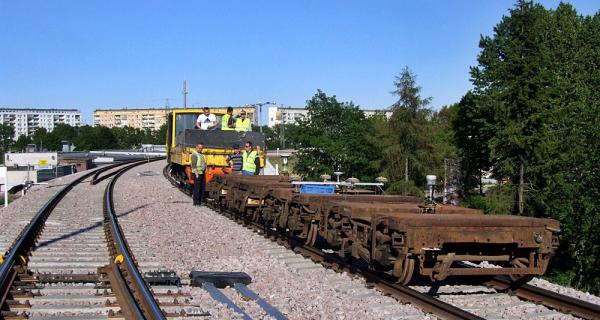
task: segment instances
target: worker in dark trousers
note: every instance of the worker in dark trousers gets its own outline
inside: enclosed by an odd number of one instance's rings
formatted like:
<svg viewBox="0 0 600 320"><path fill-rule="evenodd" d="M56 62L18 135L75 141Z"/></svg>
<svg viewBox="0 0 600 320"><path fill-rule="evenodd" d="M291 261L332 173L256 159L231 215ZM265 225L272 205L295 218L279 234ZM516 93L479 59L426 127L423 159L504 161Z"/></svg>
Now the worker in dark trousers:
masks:
<svg viewBox="0 0 600 320"><path fill-rule="evenodd" d="M192 154L191 165L192 173L194 178L193 199L193 205L198 206L202 205L204 201L205 186L206 182L205 178L206 162L203 154L202 153L203 147L203 143L197 143L195 150Z"/></svg>
<svg viewBox="0 0 600 320"><path fill-rule="evenodd" d="M228 155L227 160L228 165L230 166L232 170L232 174L237 175L241 174L242 170L243 161L242 154L240 151L240 148L238 144L234 144L236 145L233 145L234 153Z"/></svg>

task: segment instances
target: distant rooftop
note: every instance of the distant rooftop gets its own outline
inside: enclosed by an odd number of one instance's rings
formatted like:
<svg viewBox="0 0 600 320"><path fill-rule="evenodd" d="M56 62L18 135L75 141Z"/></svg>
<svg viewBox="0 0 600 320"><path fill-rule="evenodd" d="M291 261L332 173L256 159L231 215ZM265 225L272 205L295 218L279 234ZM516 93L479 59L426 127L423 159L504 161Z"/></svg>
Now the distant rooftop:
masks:
<svg viewBox="0 0 600 320"><path fill-rule="evenodd" d="M73 112L79 112L79 110L77 109L67 109L49 108L45 109L41 108L6 108L2 107L1 109L0 107L0 112L13 112L17 111L30 112L53 111L66 112L64 111Z"/></svg>
<svg viewBox="0 0 600 320"><path fill-rule="evenodd" d="M103 108L95 109L94 112L99 111L135 111L154 110L158 110L185 109L182 107L177 106L175 107L159 107L137 108L130 108L126 107L120 108ZM212 109L224 109L230 106L189 106L187 109L202 109L205 107ZM232 106L231 107L235 109L248 108L254 108L254 106L249 105L247 106Z"/></svg>
<svg viewBox="0 0 600 320"><path fill-rule="evenodd" d="M130 108L124 107L122 108L105 108L95 109L94 112L99 111L134 111L153 110L159 110L172 109L172 107L168 108L162 107L158 107L138 108Z"/></svg>

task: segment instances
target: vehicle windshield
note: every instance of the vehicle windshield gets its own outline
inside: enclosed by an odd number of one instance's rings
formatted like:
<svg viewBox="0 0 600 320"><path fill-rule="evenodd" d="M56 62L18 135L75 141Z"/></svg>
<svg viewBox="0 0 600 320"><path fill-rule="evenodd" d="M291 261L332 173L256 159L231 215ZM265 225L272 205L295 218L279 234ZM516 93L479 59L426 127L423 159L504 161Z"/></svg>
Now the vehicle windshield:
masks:
<svg viewBox="0 0 600 320"><path fill-rule="evenodd" d="M186 129L192 129L196 128L196 123L198 116L202 113L176 113L175 123L176 133L175 131L176 136L178 135ZM221 128L221 115L216 115L215 113L217 123L217 127L213 130L217 130Z"/></svg>

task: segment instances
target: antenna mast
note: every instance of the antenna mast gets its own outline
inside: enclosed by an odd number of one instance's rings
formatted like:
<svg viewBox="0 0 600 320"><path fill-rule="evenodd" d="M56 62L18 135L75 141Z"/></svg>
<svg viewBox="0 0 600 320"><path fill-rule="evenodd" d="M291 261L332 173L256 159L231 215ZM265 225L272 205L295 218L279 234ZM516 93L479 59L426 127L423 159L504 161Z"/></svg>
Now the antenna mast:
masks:
<svg viewBox="0 0 600 320"><path fill-rule="evenodd" d="M187 82L185 79L183 82L183 88L182 92L183 96L183 105L184 109L187 109L187 93L188 95L187 86Z"/></svg>

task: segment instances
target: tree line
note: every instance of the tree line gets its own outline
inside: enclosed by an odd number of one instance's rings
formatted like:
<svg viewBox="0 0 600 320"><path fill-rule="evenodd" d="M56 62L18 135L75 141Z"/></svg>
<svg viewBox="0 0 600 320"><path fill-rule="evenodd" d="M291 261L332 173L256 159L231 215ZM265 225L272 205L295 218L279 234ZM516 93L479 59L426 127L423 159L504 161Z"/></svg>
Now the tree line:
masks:
<svg viewBox="0 0 600 320"><path fill-rule="evenodd" d="M75 151L111 149L135 149L140 148L142 144L165 144L167 127L165 123L159 130L141 129L129 127L120 127L110 128L102 126L83 126L75 127L65 124L57 124L50 133L44 128L39 128L31 135L21 135L16 139L14 139L14 129L8 125L0 125L0 153L4 153L9 151L18 152L23 152L29 144L34 144L38 150L57 151L62 150L62 141L66 140L75 146Z"/></svg>
<svg viewBox="0 0 600 320"><path fill-rule="evenodd" d="M383 114L368 118L353 102L341 102L319 90L307 103L308 117L295 125L286 125L285 130L296 134L286 137L287 144L300 150L296 170L308 179L318 179L321 174L337 171L368 181L381 174L389 179L387 192L420 195L425 188L425 174L436 174L441 185L449 167L454 167L459 187L457 192L465 205L481 209L488 213L521 215L553 218L561 221L562 231L560 248L551 266L550 276L557 282L600 294L600 204L600 89L600 13L590 16L580 15L571 5L562 3L555 9L548 9L539 4L528 1L518 1L495 27L492 35L480 37L477 64L469 69L473 88L456 103L437 110L430 109L430 97L421 97L421 90L412 71L407 67L395 78L393 93L398 99L390 108L393 113L389 119ZM501 182L484 193L484 178L489 175ZM281 142L274 130L270 139L272 145Z"/></svg>

